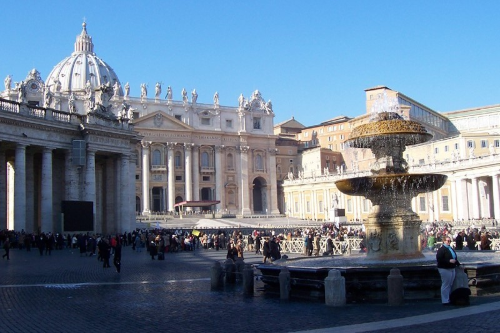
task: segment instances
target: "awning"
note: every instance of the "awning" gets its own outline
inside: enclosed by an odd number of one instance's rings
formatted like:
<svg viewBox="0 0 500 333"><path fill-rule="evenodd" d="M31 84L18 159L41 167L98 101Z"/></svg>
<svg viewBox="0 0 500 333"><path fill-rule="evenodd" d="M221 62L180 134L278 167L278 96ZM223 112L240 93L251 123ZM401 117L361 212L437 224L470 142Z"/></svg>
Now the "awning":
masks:
<svg viewBox="0 0 500 333"><path fill-rule="evenodd" d="M186 201L180 202L175 204L174 207L207 207L221 203L219 202L221 201L213 200L205 200L201 201Z"/></svg>

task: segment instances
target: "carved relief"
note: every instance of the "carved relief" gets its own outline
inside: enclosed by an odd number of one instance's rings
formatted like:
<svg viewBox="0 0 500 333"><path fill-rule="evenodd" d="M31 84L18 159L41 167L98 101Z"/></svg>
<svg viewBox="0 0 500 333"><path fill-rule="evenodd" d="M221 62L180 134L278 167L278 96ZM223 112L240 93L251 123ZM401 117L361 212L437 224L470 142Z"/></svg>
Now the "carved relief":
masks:
<svg viewBox="0 0 500 333"><path fill-rule="evenodd" d="M381 237L379 233L375 230L375 231L370 233L369 239L368 242L368 246L371 251L376 252L380 251Z"/></svg>
<svg viewBox="0 0 500 333"><path fill-rule="evenodd" d="M397 236L395 232L390 232L388 235L388 249L391 250L399 250L399 241Z"/></svg>

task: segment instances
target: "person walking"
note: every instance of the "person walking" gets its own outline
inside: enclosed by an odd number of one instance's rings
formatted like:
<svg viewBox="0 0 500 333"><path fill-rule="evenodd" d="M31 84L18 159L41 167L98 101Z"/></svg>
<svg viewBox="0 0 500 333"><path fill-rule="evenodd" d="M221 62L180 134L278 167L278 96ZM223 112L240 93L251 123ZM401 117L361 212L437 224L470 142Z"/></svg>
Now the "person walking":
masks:
<svg viewBox="0 0 500 333"><path fill-rule="evenodd" d="M5 251L5 255L4 253L3 258L7 257L7 260L10 260L10 255L9 257L10 251L10 242L7 236L4 242L3 247Z"/></svg>
<svg viewBox="0 0 500 333"><path fill-rule="evenodd" d="M451 305L450 300L450 296L452 287L455 277L455 268L460 265L456 253L450 245L452 240L450 236L446 236L442 246L438 250L436 254L437 265L441 278L442 282L441 289L441 300L443 305Z"/></svg>
<svg viewBox="0 0 500 333"><path fill-rule="evenodd" d="M117 272L120 273L121 269L122 245L119 238L117 238L117 242L115 246L115 250L113 262Z"/></svg>

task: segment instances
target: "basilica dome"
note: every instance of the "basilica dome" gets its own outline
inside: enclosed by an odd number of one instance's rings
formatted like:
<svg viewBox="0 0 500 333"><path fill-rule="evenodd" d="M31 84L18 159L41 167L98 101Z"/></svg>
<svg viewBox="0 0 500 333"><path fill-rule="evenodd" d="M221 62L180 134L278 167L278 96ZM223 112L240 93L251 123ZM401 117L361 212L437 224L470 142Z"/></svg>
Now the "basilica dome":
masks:
<svg viewBox="0 0 500 333"><path fill-rule="evenodd" d="M92 87L96 88L104 84L108 84L112 87L115 83L119 84L118 96L123 96L123 90L116 74L112 68L104 61L95 55L93 51L94 47L91 36L87 34L86 25L84 21L81 34L77 36L73 53L68 57L64 59L55 66L48 76L45 82L50 88L52 92L68 93L73 92L85 92L86 81L89 81Z"/></svg>

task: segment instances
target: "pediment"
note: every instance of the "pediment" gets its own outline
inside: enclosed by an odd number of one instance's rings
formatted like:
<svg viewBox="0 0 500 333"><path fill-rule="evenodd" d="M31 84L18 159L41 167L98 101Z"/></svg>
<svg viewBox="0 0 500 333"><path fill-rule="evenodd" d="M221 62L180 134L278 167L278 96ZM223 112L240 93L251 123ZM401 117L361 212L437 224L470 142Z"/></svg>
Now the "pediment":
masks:
<svg viewBox="0 0 500 333"><path fill-rule="evenodd" d="M134 120L134 127L137 129L149 129L182 130L193 130L192 127L173 117L161 111L157 111L147 115Z"/></svg>

